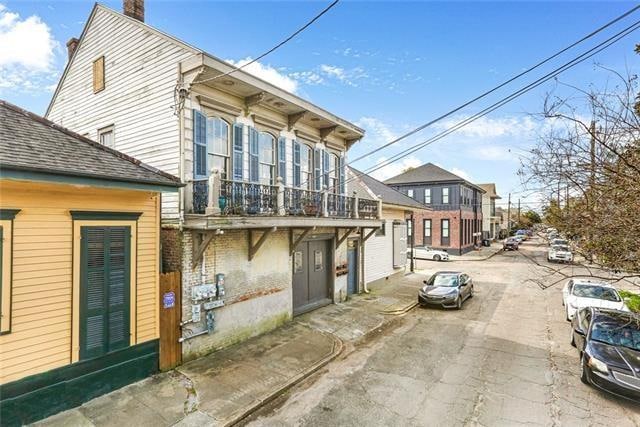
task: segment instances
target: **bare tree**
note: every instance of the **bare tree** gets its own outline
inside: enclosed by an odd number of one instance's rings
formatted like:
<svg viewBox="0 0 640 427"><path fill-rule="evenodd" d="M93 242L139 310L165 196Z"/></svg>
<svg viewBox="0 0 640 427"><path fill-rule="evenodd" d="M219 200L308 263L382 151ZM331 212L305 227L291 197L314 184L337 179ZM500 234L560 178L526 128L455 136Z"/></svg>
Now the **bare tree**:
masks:
<svg viewBox="0 0 640 427"><path fill-rule="evenodd" d="M600 67L611 75L610 83L602 90L571 87L576 95L569 98L547 95L541 115L548 126L535 147L521 164L520 173L525 185L538 187L549 203L545 211L545 220L579 241L579 245L586 257L614 270L640 271L640 170L640 106L636 76L624 76L616 71Z"/></svg>

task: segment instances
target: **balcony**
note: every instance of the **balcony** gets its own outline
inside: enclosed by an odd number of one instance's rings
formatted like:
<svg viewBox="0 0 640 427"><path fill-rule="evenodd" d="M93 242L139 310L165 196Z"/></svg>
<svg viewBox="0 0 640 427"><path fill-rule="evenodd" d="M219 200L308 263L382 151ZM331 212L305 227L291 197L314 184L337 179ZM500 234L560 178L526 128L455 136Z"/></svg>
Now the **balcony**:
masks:
<svg viewBox="0 0 640 427"><path fill-rule="evenodd" d="M381 207L378 201L365 199L332 193L328 191L315 191L288 187L284 186L279 177L276 185L268 185L220 179L215 170L209 178L192 180L186 185L185 205L188 216L201 223L204 218L209 225L227 223L235 218L251 218L256 219L263 217L274 219L279 223L288 222L306 217L307 221L312 219L379 220Z"/></svg>

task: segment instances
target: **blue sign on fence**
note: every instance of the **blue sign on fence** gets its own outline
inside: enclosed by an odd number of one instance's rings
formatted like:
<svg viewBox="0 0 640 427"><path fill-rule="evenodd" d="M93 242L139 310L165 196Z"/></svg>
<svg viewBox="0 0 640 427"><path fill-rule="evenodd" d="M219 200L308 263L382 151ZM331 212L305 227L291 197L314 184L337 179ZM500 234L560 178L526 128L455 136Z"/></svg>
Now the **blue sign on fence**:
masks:
<svg viewBox="0 0 640 427"><path fill-rule="evenodd" d="M163 306L165 309L172 308L175 306L175 293L172 291L163 294Z"/></svg>

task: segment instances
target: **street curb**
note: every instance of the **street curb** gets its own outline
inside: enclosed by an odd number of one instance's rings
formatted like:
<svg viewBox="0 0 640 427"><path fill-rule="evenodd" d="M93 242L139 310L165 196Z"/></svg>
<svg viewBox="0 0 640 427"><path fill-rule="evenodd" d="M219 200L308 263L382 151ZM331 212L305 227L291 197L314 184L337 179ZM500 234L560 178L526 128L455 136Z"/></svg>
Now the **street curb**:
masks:
<svg viewBox="0 0 640 427"><path fill-rule="evenodd" d="M405 314L414 308L419 304L415 301L410 304L400 309L394 310L384 310L378 312L385 315L400 315Z"/></svg>
<svg viewBox="0 0 640 427"><path fill-rule="evenodd" d="M340 355L344 349L344 344L341 339L332 334L328 333L320 332L324 335L332 338L334 343L332 352L325 358L310 367L303 372L295 376L281 387L265 398L260 400L247 408L241 413L230 420L223 422L222 426L232 426L237 424L267 404L271 402L288 390L321 369Z"/></svg>
<svg viewBox="0 0 640 427"><path fill-rule="evenodd" d="M485 261L491 258L500 253L502 253L505 251L502 249L499 250L483 258L475 259L467 259L461 260L463 259L457 260L454 261L470 261L474 262Z"/></svg>

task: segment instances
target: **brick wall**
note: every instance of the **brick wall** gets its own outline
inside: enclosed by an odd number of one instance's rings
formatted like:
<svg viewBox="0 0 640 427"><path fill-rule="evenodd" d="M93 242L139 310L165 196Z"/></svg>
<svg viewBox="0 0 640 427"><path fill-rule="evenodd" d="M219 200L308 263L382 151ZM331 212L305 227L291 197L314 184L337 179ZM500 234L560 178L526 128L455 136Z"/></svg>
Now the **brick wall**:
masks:
<svg viewBox="0 0 640 427"><path fill-rule="evenodd" d="M414 216L414 244L417 246L427 245L438 249L442 249L452 254L459 254L467 252L473 249L474 243L474 238L471 233L481 230L481 214L474 220L475 215L473 211L459 210L452 211L436 211L417 213ZM449 218L449 245L443 245L441 242L441 220ZM431 242L429 243L424 236L424 219L431 219ZM466 226L460 219L468 221Z"/></svg>
<svg viewBox="0 0 640 427"><path fill-rule="evenodd" d="M182 237L180 231L175 228L161 228L161 235L162 259L162 272L170 272L182 270L182 252L183 254Z"/></svg>

